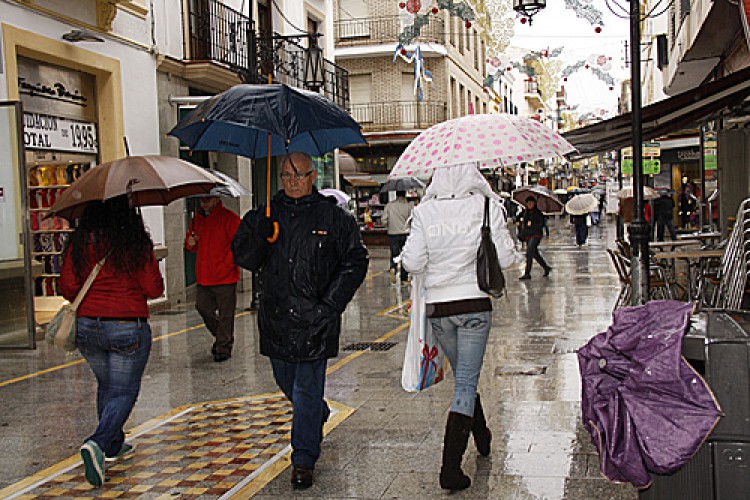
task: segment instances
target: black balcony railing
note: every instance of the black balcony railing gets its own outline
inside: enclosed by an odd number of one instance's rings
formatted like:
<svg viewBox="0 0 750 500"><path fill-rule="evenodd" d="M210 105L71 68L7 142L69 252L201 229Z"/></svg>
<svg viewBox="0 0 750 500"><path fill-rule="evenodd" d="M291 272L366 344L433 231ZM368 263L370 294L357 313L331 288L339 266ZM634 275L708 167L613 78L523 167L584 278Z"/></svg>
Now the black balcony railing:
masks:
<svg viewBox="0 0 750 500"><path fill-rule="evenodd" d="M396 16L338 20L334 23L335 41L337 46L360 45L375 43L393 43L398 42L399 36L403 29L400 17ZM442 18L435 16L430 16L430 21L428 25L424 26L420 32L419 41L428 42L444 43L445 35L444 22Z"/></svg>
<svg viewBox="0 0 750 500"><path fill-rule="evenodd" d="M305 45L307 36L286 36L275 34L271 37L258 37L258 75L256 81L264 83L268 81L268 74L272 74L274 82L281 83L300 88L305 88L305 66L308 53ZM349 109L349 90L348 71L327 59L323 59L323 67L324 83L321 89L324 95L338 104L345 109Z"/></svg>
<svg viewBox="0 0 750 500"><path fill-rule="evenodd" d="M274 83L283 83L300 88L306 88L305 63L309 53L307 49L307 36L283 36L275 33L269 36L256 35L251 19L216 0L188 0L188 28L186 32L186 59L193 61L214 61L225 65L237 73L245 83L267 83L270 75ZM347 70L326 59L322 59L324 83L320 89L324 95L347 110L349 103L349 86Z"/></svg>
<svg viewBox="0 0 750 500"><path fill-rule="evenodd" d="M430 101L417 102L409 101L407 102L381 102L351 105L351 114L362 126L365 132L393 131L398 130L422 130L446 120L447 116L447 106L446 102Z"/></svg>
<svg viewBox="0 0 750 500"><path fill-rule="evenodd" d="M254 70L256 57L254 38L254 29L252 20L239 12L234 10L215 0L188 0L188 59L193 60L207 60L220 62L239 72L250 72Z"/></svg>

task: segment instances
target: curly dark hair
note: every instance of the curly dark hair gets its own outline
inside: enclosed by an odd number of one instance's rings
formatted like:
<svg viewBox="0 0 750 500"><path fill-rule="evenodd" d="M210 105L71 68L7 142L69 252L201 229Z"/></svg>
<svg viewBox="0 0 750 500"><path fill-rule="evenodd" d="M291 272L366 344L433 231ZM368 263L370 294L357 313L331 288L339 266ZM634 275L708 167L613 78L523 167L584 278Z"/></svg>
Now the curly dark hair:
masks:
<svg viewBox="0 0 750 500"><path fill-rule="evenodd" d="M140 270L153 259L153 243L140 214L136 209L129 206L127 197L123 195L104 201L89 202L69 240L64 256L72 258L73 269L79 279L85 278L96 262L109 253L107 261L118 273L131 274Z"/></svg>

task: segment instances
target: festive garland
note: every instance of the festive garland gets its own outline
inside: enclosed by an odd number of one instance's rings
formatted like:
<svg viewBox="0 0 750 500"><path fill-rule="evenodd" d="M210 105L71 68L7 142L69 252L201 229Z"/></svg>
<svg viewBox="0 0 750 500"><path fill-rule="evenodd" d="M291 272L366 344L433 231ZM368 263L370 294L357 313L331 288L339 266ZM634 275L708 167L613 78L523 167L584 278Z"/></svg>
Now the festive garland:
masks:
<svg viewBox="0 0 750 500"><path fill-rule="evenodd" d="M400 43L394 52L393 61L394 63L397 56L409 64L414 64L414 91L421 102L423 99L423 87L422 80L432 83L433 81L433 74L425 68L423 59L420 47L418 45L413 52L408 53Z"/></svg>
<svg viewBox="0 0 750 500"><path fill-rule="evenodd" d="M562 73L563 81L567 81L567 78L572 74L582 68L589 69L595 76L608 85L610 90L613 90L615 85L615 80L609 73L611 66L610 62L612 58L602 54L593 54L585 60L580 60L573 64L566 67Z"/></svg>
<svg viewBox="0 0 750 500"><path fill-rule="evenodd" d="M437 5L420 14L419 12L422 8L421 0L410 0L407 2L402 2L398 5L414 16L413 24L404 27L398 38L400 44L405 45L411 44L420 34L423 27L429 24L431 14L436 14L441 9L447 10L450 14L461 18L466 24L467 28L471 26L471 22L475 20L475 14L469 5L464 2L454 2L451 0L437 0Z"/></svg>
<svg viewBox="0 0 750 500"><path fill-rule="evenodd" d="M604 25L602 12L591 5L591 0L564 0L565 8L573 10L578 18L582 18L586 20L595 27L595 32L600 33Z"/></svg>

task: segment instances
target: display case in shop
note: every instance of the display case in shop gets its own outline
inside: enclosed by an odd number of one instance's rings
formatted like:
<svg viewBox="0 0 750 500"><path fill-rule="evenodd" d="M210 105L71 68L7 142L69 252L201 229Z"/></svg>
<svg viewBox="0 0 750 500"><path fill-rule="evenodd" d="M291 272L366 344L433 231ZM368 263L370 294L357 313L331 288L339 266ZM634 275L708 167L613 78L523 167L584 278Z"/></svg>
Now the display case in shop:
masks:
<svg viewBox="0 0 750 500"><path fill-rule="evenodd" d="M59 217L49 217L51 207L67 187L95 163L95 158L87 155L57 154L28 152L26 161L27 175L27 191L30 229L31 235L31 257L42 266L33 275L35 297L55 297L60 295L59 279L62 263L62 254L72 229L67 220Z"/></svg>

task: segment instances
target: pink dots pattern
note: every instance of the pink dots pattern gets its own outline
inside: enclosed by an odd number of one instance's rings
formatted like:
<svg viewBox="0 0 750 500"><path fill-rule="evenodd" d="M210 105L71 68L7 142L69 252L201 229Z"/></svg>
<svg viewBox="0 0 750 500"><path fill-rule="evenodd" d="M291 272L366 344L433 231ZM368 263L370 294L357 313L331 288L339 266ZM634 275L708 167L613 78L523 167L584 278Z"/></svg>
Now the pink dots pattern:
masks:
<svg viewBox="0 0 750 500"><path fill-rule="evenodd" d="M512 165L522 161L531 161L555 157L575 150L567 141L554 131L533 120L515 115L498 114L496 115L470 115L441 123L422 132L406 149L395 165L389 176L395 178L426 174L428 175L436 168L475 161L478 165Z"/></svg>

